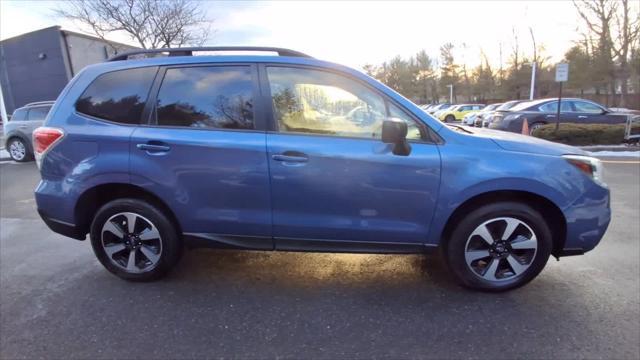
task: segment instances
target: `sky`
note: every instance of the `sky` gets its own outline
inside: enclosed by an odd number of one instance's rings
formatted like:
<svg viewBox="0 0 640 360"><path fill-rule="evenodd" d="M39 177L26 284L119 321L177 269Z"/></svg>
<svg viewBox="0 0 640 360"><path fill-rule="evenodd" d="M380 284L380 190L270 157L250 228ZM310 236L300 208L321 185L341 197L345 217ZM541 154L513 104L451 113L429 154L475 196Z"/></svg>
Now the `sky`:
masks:
<svg viewBox="0 0 640 360"><path fill-rule="evenodd" d="M544 53L556 61L562 59L565 50L580 38L578 30L579 19L571 1L513 1L341 1L300 1L202 1L201 5L213 22L212 27L215 31L207 45L241 45L286 47L307 53L315 57L359 68L367 64L379 64L398 55L409 57L424 48L431 57L439 57L439 47L446 42L454 43L457 61L472 66L479 64L481 49L495 67L500 63L500 43L503 50L503 63L507 61L516 31L524 55L531 57L532 45L529 27L533 29L537 43L545 48ZM83 32L83 28L79 25L57 17L53 10L65 3L56 1L0 0L0 40L49 26L61 25L64 29ZM125 36L113 35L112 40L131 43Z"/></svg>

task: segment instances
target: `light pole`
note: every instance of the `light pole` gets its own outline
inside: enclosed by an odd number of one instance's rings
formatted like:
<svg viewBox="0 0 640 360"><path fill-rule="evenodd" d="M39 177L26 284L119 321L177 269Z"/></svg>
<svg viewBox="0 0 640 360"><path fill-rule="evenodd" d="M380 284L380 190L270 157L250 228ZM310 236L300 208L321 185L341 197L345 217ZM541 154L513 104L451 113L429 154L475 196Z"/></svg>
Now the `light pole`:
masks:
<svg viewBox="0 0 640 360"><path fill-rule="evenodd" d="M449 87L450 91L450 102L452 105L453 101L453 84L448 85L446 86Z"/></svg>
<svg viewBox="0 0 640 360"><path fill-rule="evenodd" d="M0 86L0 116L2 119L2 136L3 138L6 134L5 130L5 126L8 121L8 117L5 106L1 83Z"/></svg>
<svg viewBox="0 0 640 360"><path fill-rule="evenodd" d="M535 88L536 65L536 62L532 62L532 72L531 79L530 96L530 100L533 100L534 96Z"/></svg>

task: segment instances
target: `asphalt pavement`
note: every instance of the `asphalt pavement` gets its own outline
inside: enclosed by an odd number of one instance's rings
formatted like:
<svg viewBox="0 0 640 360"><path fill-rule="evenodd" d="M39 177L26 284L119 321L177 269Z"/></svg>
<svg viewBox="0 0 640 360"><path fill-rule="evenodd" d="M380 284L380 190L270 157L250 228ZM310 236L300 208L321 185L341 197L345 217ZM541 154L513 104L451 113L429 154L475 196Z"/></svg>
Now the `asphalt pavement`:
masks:
<svg viewBox="0 0 640 360"><path fill-rule="evenodd" d="M95 260L89 243L65 238L48 230L36 213L32 192L39 178L34 164L0 163L0 358L63 358L67 359L136 358L193 358L216 357L253 358L483 358L640 359L640 164L638 159L613 158L605 167L605 177L612 190L613 220L605 237L595 250L583 256L551 259L543 273L529 285L509 293L491 294L468 291L454 284L436 259L415 255L368 255L256 252L204 249L188 251L170 277L154 283L129 283L112 276Z"/></svg>

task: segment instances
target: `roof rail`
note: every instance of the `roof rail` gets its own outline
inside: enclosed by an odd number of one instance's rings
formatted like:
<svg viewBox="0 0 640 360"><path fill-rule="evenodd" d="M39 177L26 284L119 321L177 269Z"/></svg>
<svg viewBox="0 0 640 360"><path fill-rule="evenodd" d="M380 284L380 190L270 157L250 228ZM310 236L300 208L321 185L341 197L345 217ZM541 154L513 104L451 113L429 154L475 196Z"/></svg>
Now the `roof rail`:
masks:
<svg viewBox="0 0 640 360"><path fill-rule="evenodd" d="M309 55L293 50L275 47L264 47L242 46L219 46L217 47L194 47L172 48L144 49L129 51L116 55L109 59L108 61L116 61L127 60L131 56L143 54L155 54L168 53L168 56L193 56L193 52L200 51L244 51L267 52L276 52L280 56L300 57L311 58Z"/></svg>
<svg viewBox="0 0 640 360"><path fill-rule="evenodd" d="M29 106L46 105L50 105L55 103L55 101L51 100L47 101L41 101L28 103L22 106L25 107Z"/></svg>

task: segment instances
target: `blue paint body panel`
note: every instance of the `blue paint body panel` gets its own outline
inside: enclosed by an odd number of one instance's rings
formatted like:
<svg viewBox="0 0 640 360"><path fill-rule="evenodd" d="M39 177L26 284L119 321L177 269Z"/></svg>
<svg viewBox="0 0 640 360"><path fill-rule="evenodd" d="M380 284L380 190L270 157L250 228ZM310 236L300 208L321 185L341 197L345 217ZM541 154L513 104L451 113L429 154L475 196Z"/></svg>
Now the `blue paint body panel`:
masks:
<svg viewBox="0 0 640 360"><path fill-rule="evenodd" d="M565 249L592 250L602 238L610 219L609 190L593 181L560 156L567 154L585 154L579 149L518 135L474 129L474 135L447 127L386 86L357 71L339 65L308 58L261 56L200 56L158 58L105 63L88 67L65 88L49 115L45 126L62 128L66 136L42 159L42 180L36 190L37 206L43 217L74 227L81 233L87 229L79 229L77 204L83 193L102 184L125 184L140 188L161 200L174 215L183 233L206 233L260 238L278 248L278 238L317 241L342 241L439 245L446 225L455 210L474 197L494 191L520 191L543 197L556 206L563 215L566 226ZM393 155L391 146L376 140L278 133L264 118L264 127L253 131L209 130L143 125L135 126L110 123L76 113L74 104L86 87L98 76L106 72L137 67L225 63L303 65L340 73L364 83L421 121L442 139L437 143L413 142L410 156ZM288 151L303 153L309 158L304 162L275 161L274 156ZM150 142L168 146L167 151L149 153L137 146ZM270 101L258 96L258 105L270 105Z"/></svg>

